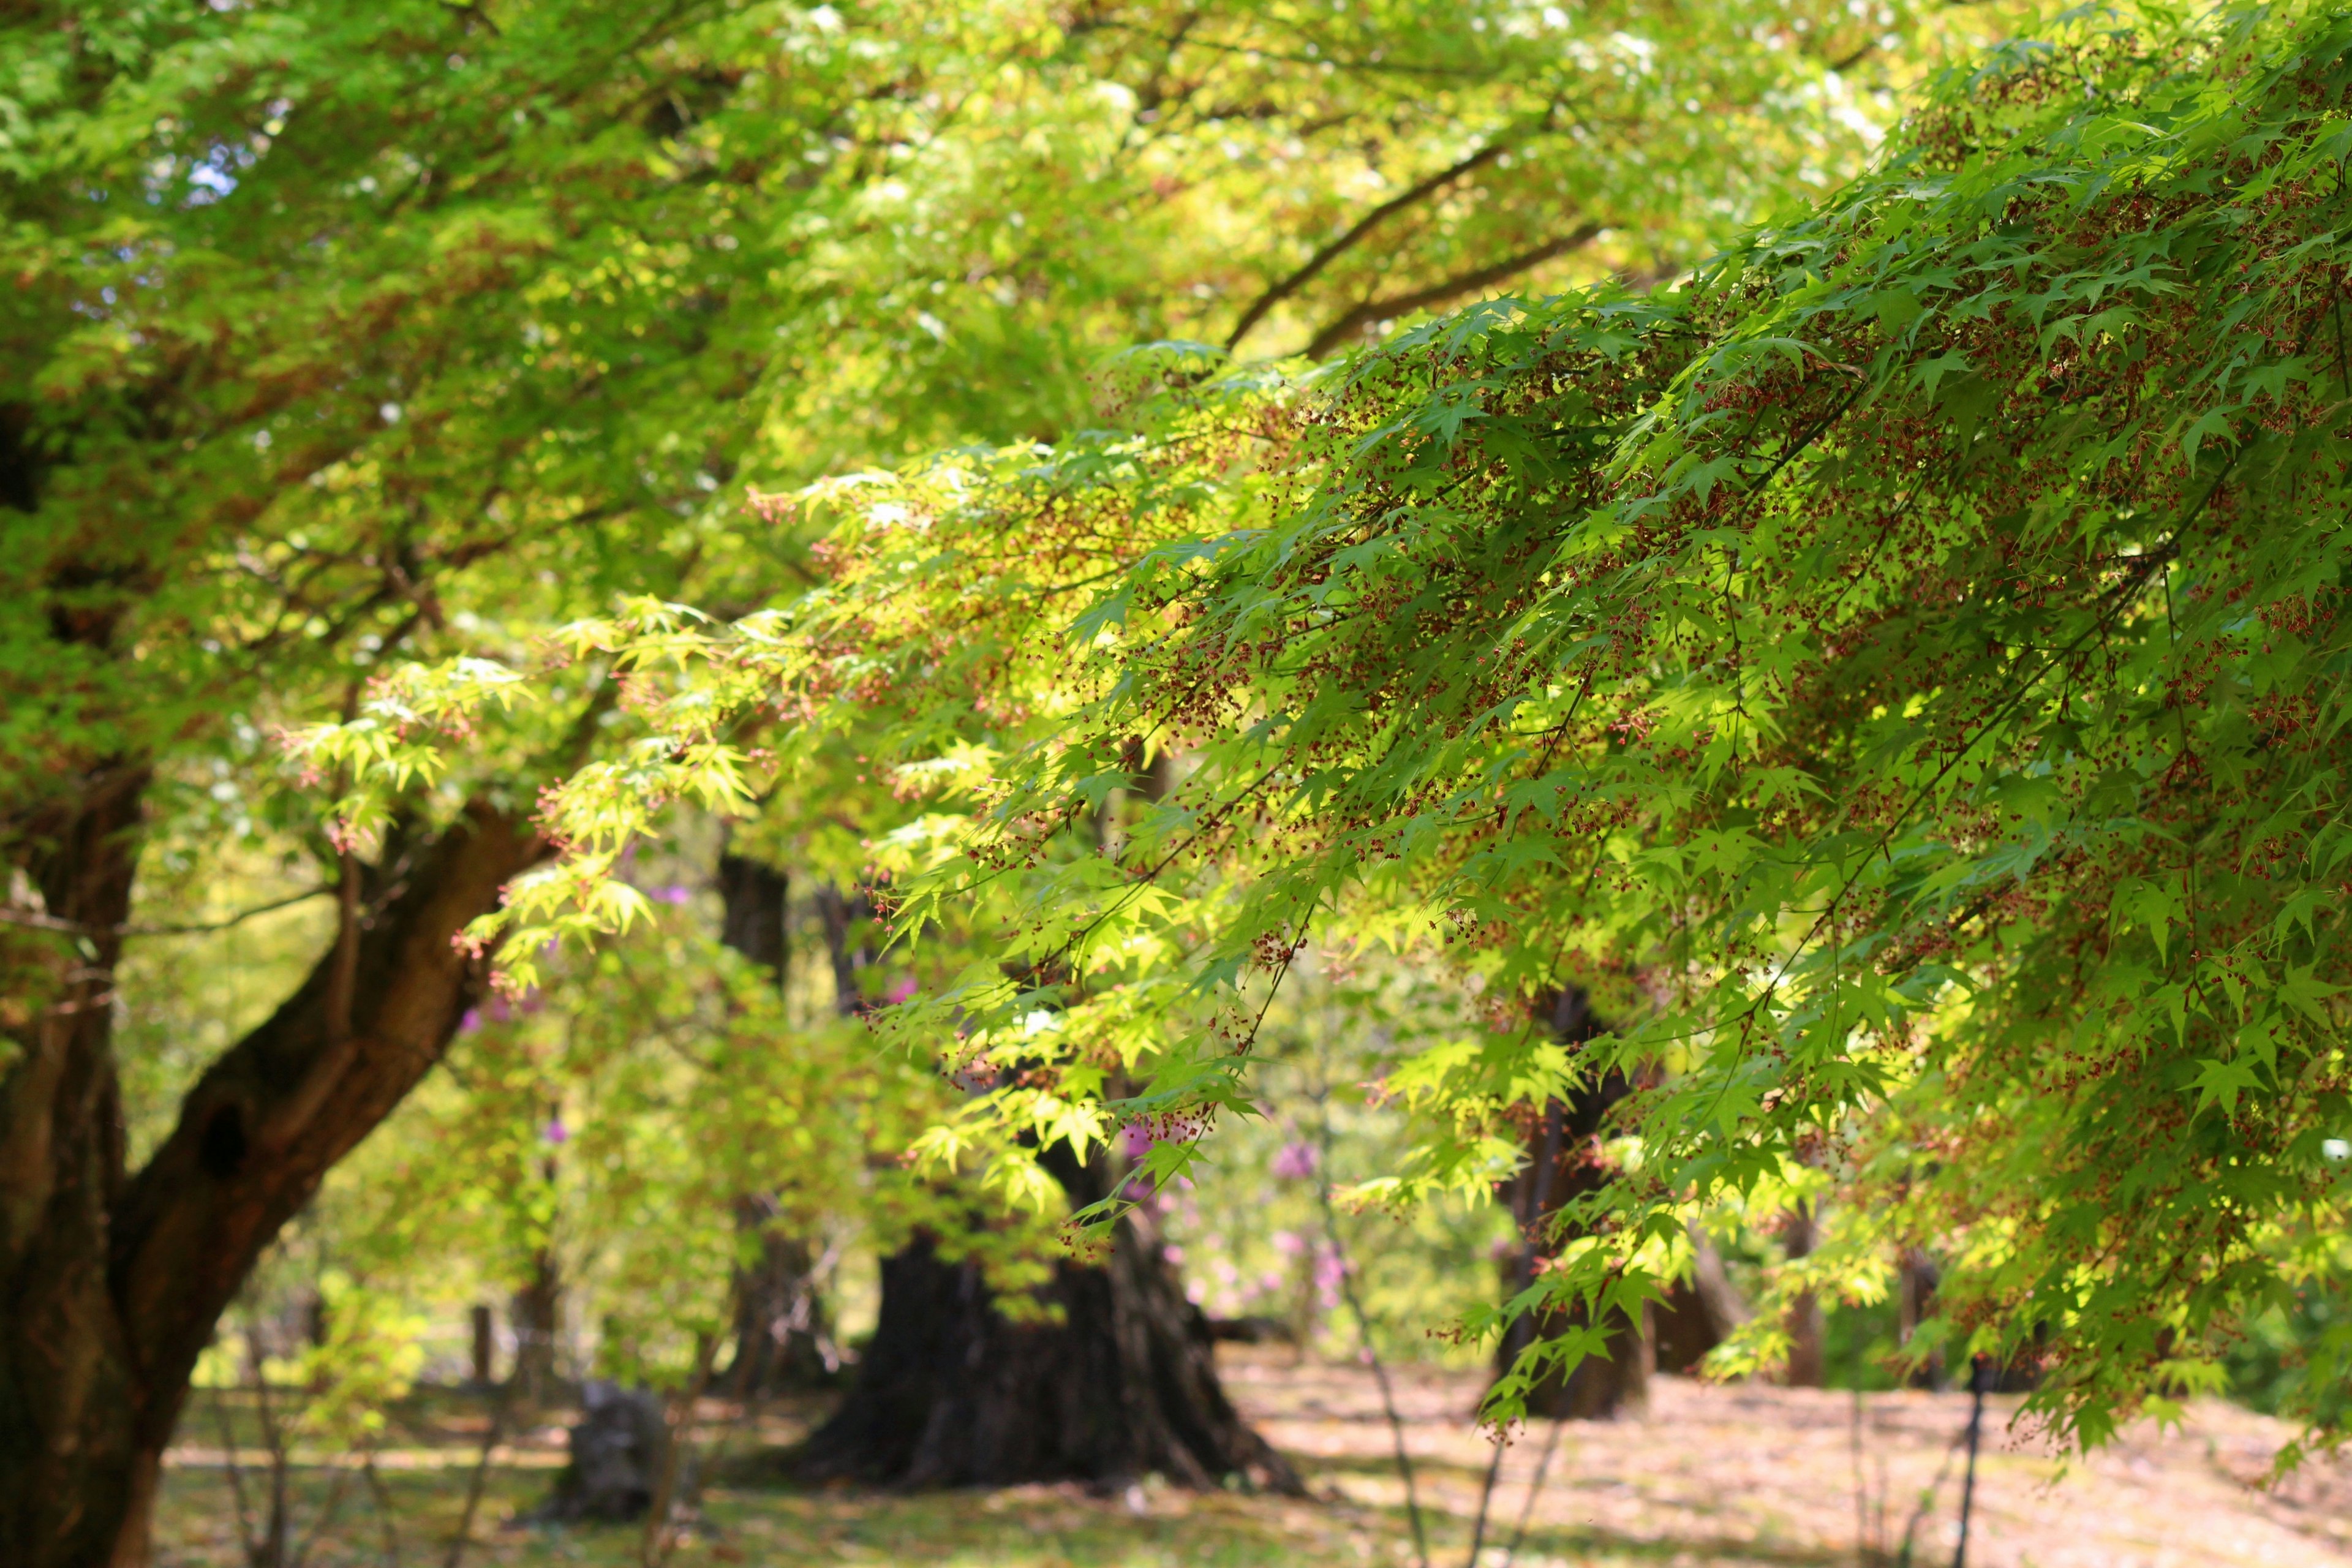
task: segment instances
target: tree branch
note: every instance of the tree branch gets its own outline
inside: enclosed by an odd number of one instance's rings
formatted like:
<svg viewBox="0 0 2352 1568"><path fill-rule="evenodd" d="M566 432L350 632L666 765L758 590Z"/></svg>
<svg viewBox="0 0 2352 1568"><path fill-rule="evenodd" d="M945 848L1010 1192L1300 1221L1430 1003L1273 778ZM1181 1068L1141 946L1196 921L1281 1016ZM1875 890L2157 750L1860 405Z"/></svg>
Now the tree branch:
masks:
<svg viewBox="0 0 2352 1568"><path fill-rule="evenodd" d="M1224 346L1231 352L1274 307L1297 294L1336 259L1387 218L1423 200L1432 194L1502 156L1513 144L1508 138L1498 138L1444 171L1433 174L1372 209L1342 234L1324 246L1298 268L1265 289L1246 308L1226 338Z"/></svg>
<svg viewBox="0 0 2352 1568"><path fill-rule="evenodd" d="M1433 306L1501 281L1550 259L1581 247L1601 232L1603 225L1587 221L1568 233L1514 256L1409 293L1361 302L1317 332L1304 352L1309 358L1319 358L1370 322Z"/></svg>
<svg viewBox="0 0 2352 1568"><path fill-rule="evenodd" d="M482 967L454 942L474 919L496 905L505 882L551 852L524 817L477 802L398 871L376 870L399 881L379 914L362 922L351 967L349 1034L331 1015L343 942L339 939L291 997L213 1065L184 1100L179 1125L127 1187L111 1220L108 1283L122 1334L151 1403L139 1415L157 1449L175 1415L195 1358L259 1252L315 1190L328 1171L395 1107L440 1058L482 981Z"/></svg>

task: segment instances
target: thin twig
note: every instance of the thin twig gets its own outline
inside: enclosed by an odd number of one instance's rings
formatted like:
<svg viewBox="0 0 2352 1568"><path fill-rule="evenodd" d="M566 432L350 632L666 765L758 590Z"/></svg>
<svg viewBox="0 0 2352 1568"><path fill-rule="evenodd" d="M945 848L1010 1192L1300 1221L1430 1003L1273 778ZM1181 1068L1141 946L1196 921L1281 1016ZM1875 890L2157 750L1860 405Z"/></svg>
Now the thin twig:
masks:
<svg viewBox="0 0 2352 1568"><path fill-rule="evenodd" d="M519 1384L522 1358L519 1354L499 1394L482 1443L469 1483L464 1508L445 1557L444 1568L460 1568L485 1486L492 1454L502 1435Z"/></svg>
<svg viewBox="0 0 2352 1568"><path fill-rule="evenodd" d="M1994 1382L1995 1374L1990 1358L1981 1353L1974 1358L1970 1385L1973 1403L1966 1436L1967 1456L1953 1568L1965 1568L1969 1538L1980 1431L1986 1393Z"/></svg>
<svg viewBox="0 0 2352 1568"><path fill-rule="evenodd" d="M1858 1379L1853 1393L1850 1435L1850 1450L1853 1476L1853 1491L1856 1521L1856 1558L1858 1563L1868 1564L1877 1561L1878 1553L1868 1529L1868 1492L1863 1459L1863 1432L1865 1395Z"/></svg>
<svg viewBox="0 0 2352 1568"><path fill-rule="evenodd" d="M1553 1420L1535 1473L1529 1484L1512 1538L1506 1550L1501 1568L1509 1568L1529 1529L1535 1502L1544 1482L1565 1422L1561 1420Z"/></svg>
<svg viewBox="0 0 2352 1568"><path fill-rule="evenodd" d="M660 1568L676 1543L677 1532L672 1526L678 1481L690 1441L696 1405L709 1386L719 1336L710 1331L698 1331L696 1363L681 1398L672 1402L666 1424L666 1441L641 1548L642 1568Z"/></svg>
<svg viewBox="0 0 2352 1568"><path fill-rule="evenodd" d="M247 1360L253 1380L257 1412L270 1462L270 1510L265 1536L253 1551L257 1568L284 1568L286 1561L289 1454L269 1398L266 1366L257 1331L248 1325L246 1336Z"/></svg>
<svg viewBox="0 0 2352 1568"><path fill-rule="evenodd" d="M373 1445L362 1448L362 1468L383 1532L386 1568L400 1568L399 1539L388 1489L375 1465Z"/></svg>
<svg viewBox="0 0 2352 1568"><path fill-rule="evenodd" d="M133 922L103 927L60 919L41 911L14 907L0 907L0 922L72 935L136 937L203 934L226 931L250 920L334 891L334 887L324 885L311 888L254 906L216 921L148 926Z"/></svg>
<svg viewBox="0 0 2352 1568"><path fill-rule="evenodd" d="M1942 1463L1927 1488L1923 1489L1910 1516L1906 1521L1896 1561L1899 1568L1912 1568L1916 1533L1933 1505L1943 1482L1950 1471L1954 1456L1958 1453L1966 1436L1964 1432L1956 1436L1947 1447Z"/></svg>
<svg viewBox="0 0 2352 1568"><path fill-rule="evenodd" d="M1465 1559L1465 1568L1477 1568L1477 1561L1482 1548L1492 1500L1503 1457L1508 1446L1507 1432L1498 1432L1494 1438L1492 1455L1485 1475L1469 1547Z"/></svg>
<svg viewBox="0 0 2352 1568"><path fill-rule="evenodd" d="M251 1515L246 1493L234 1428L228 1415L221 1384L213 1386L213 1405L223 1447L224 1465L232 1495L236 1521L239 1544L249 1561L254 1555Z"/></svg>
<svg viewBox="0 0 2352 1568"><path fill-rule="evenodd" d="M1328 1077L1318 1089L1318 1100L1323 1157L1318 1163L1318 1196L1342 1297L1356 1320L1362 1352L1374 1373L1393 1445L1395 1461L1405 1489L1407 1508L1419 1568L1430 1568L1431 1562L1412 1466L1387 1371L1373 1344L1370 1321L1356 1289L1340 1238L1330 1194L1329 1159L1330 1131L1328 1109Z"/></svg>
<svg viewBox="0 0 2352 1568"><path fill-rule="evenodd" d="M353 1472L350 1468L338 1468L337 1472L319 1511L294 1552L289 1568L303 1568L324 1531L331 1525L348 1489Z"/></svg>
<svg viewBox="0 0 2352 1568"><path fill-rule="evenodd" d="M1412 205L1435 192L1508 153L1515 141L1507 136L1492 141L1450 166L1428 175L1389 200L1374 206L1344 232L1317 250L1304 264L1261 292L1244 310L1224 342L1230 353L1270 310L1310 283L1332 262L1388 217Z"/></svg>

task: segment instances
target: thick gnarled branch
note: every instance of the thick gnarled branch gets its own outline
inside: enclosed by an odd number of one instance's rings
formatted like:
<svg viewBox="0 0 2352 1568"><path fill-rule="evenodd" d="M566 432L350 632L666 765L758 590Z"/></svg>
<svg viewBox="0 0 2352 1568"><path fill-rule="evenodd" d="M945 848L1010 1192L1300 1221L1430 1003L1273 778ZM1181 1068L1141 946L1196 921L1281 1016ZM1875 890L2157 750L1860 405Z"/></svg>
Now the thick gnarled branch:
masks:
<svg viewBox="0 0 2352 1568"><path fill-rule="evenodd" d="M255 1259L336 1163L381 1121L439 1058L483 980L482 965L455 942L469 922L496 905L504 884L550 851L523 819L478 803L402 867L390 865L383 910L362 930L348 963L350 1030L338 1027L338 953L331 950L290 999L208 1069L184 1100L179 1125L125 1190L111 1228L110 1284L131 1353L156 1403L146 1415L152 1436L167 1430L194 1361Z"/></svg>

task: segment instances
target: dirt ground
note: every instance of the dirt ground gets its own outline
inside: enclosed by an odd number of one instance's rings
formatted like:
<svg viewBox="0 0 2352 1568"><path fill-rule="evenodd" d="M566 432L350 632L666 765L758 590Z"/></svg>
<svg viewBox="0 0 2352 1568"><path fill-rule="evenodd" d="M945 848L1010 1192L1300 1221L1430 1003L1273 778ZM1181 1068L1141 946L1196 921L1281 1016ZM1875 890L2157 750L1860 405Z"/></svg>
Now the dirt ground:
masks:
<svg viewBox="0 0 2352 1568"><path fill-rule="evenodd" d="M1646 1415L1606 1424L1538 1425L1507 1447L1496 1473L1477 1568L1645 1564L1645 1568L1832 1567L1905 1561L1941 1568L1953 1556L1966 1394L1849 1394L1657 1380ZM1188 1494L1151 1480L1107 1497L1071 1485L914 1497L730 1484L709 1489L702 1519L672 1563L937 1563L968 1568L1412 1563L1412 1532L1377 1387L1366 1368L1294 1362L1286 1352L1242 1351L1224 1362L1230 1393L1307 1477L1312 1500ZM2319 1461L2275 1490L2256 1487L2287 1427L2221 1403L2198 1403L2177 1431L2136 1428L2092 1459L2064 1464L2008 1427L2015 1399L1989 1400L1969 1560L1973 1568L2298 1568L2352 1563L2352 1462ZM312 1539L305 1568L444 1563L488 1419L486 1408L447 1396L404 1413L375 1456L381 1493L354 1480L350 1455L301 1455L293 1479L297 1536ZM1407 1367L1393 1374L1433 1564L1465 1564L1494 1449L1468 1421L1476 1375ZM550 1420L494 1451L466 1564L635 1563L635 1530L515 1526L562 1464L561 1425ZM174 1451L158 1521L159 1562L167 1568L243 1568L222 1452L193 1421L191 1444ZM739 1478L758 1449L796 1437L814 1410L770 1412L749 1432L736 1412L715 1403L702 1411L716 1469Z"/></svg>
<svg viewBox="0 0 2352 1568"><path fill-rule="evenodd" d="M1573 1563L1622 1560L1688 1565L1894 1562L1908 1528L1916 1563L1951 1562L1969 1398L1962 1394L1870 1394L1706 1384L1658 1378L1646 1415L1606 1424L1564 1424L1531 1515L1540 1548L1519 1563ZM2179 1431L2137 1427L2095 1457L2067 1465L2010 1427L2017 1398L1989 1399L1968 1554L1972 1568L2167 1568L2224 1564L2267 1568L2352 1564L2352 1464L2321 1460L2273 1491L2256 1487L2289 1427L2221 1402L2198 1402ZM1263 1362L1231 1365L1228 1384L1276 1443L1356 1501L1396 1505L1402 1499L1372 1380L1355 1368L1288 1368ZM1425 1502L1456 1520L1473 1517L1492 1448L1466 1423L1476 1378L1407 1370L1395 1379ZM1507 1543L1522 1511L1550 1427L1519 1434L1500 1466L1494 1509Z"/></svg>

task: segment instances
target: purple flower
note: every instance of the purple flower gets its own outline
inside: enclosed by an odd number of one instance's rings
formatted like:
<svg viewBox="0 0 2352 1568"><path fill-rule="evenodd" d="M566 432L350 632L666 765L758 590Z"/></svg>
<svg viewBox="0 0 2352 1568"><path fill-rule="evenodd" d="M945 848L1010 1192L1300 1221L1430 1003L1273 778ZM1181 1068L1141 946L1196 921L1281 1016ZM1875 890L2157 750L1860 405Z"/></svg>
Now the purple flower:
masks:
<svg viewBox="0 0 2352 1568"><path fill-rule="evenodd" d="M1287 1144L1276 1155L1272 1166L1273 1174L1281 1179L1307 1179L1314 1174L1318 1165L1318 1152L1314 1145L1301 1142Z"/></svg>
<svg viewBox="0 0 2352 1568"><path fill-rule="evenodd" d="M886 999L887 1003L894 1005L905 1003L916 994L918 987L914 978L908 977L901 981L887 993Z"/></svg>
<svg viewBox="0 0 2352 1568"><path fill-rule="evenodd" d="M541 1131L544 1141L552 1145L562 1145L568 1142L570 1131L560 1116L550 1120Z"/></svg>
<svg viewBox="0 0 2352 1568"><path fill-rule="evenodd" d="M1139 1159L1160 1141L1147 1124L1139 1121L1128 1124L1120 1131L1122 1152L1130 1161Z"/></svg>
<svg viewBox="0 0 2352 1568"><path fill-rule="evenodd" d="M690 901L691 894L689 888L679 884L671 884L654 890L651 896L655 901L676 906L683 906Z"/></svg>
<svg viewBox="0 0 2352 1568"><path fill-rule="evenodd" d="M481 1021L480 1008L476 1007L467 1009L461 1016L458 1027L460 1033L470 1033L478 1028Z"/></svg>
<svg viewBox="0 0 2352 1568"><path fill-rule="evenodd" d="M1322 1304L1327 1310L1336 1309L1339 1304L1340 1284L1349 1271L1345 1264L1336 1256L1327 1251L1317 1256L1313 1271L1314 1282Z"/></svg>

